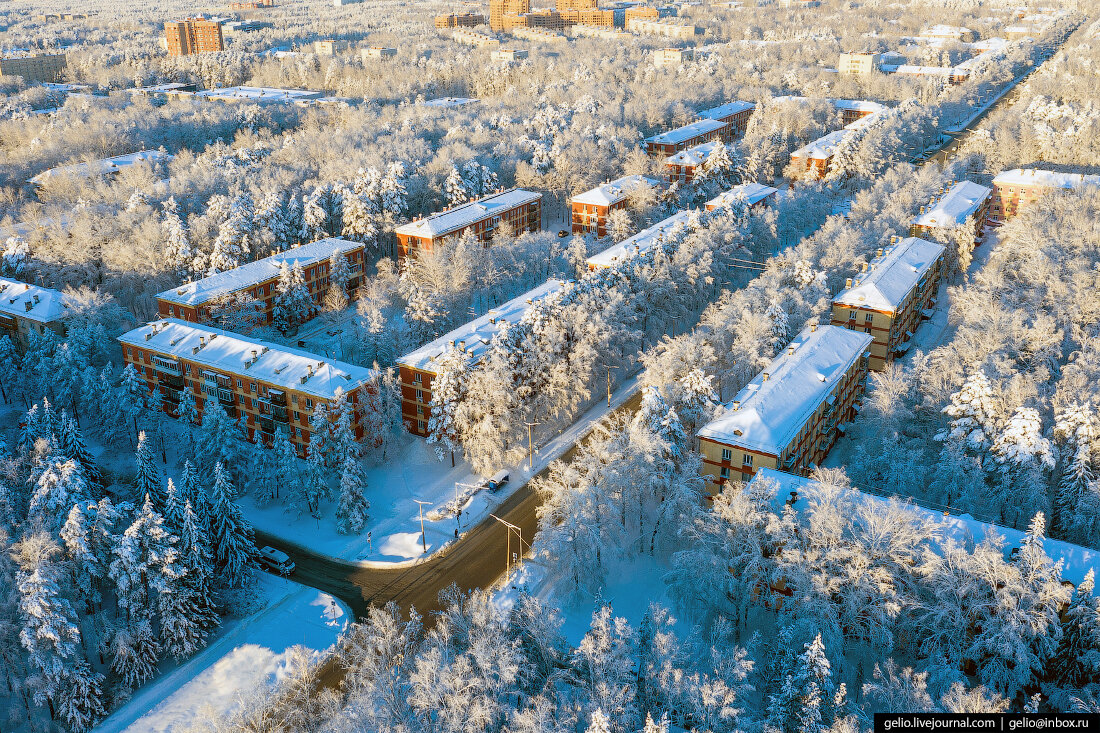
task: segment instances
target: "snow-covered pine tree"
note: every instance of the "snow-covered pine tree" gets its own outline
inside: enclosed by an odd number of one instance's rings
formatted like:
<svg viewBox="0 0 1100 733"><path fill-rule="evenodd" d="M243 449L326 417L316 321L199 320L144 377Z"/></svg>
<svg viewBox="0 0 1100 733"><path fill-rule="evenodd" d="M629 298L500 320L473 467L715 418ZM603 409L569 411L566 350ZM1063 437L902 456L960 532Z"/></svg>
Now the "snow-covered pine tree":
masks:
<svg viewBox="0 0 1100 733"><path fill-rule="evenodd" d="M230 206L228 217L220 226L210 254L206 275L211 275L231 270L249 261L251 249L250 241L255 224L253 202L247 193L243 193L234 199Z"/></svg>
<svg viewBox="0 0 1100 733"><path fill-rule="evenodd" d="M121 379L117 391L117 403L127 417L132 420L135 434L137 433L137 419L141 412L147 391L147 386L145 380L139 376L133 364L127 363L121 374Z"/></svg>
<svg viewBox="0 0 1100 733"><path fill-rule="evenodd" d="M91 482L97 484L102 484L102 476L75 420L70 418L66 420L60 436L60 442L59 449L62 454L80 464L87 479Z"/></svg>
<svg viewBox="0 0 1100 733"><path fill-rule="evenodd" d="M349 302L348 284L351 277L350 268L346 256L339 252L334 252L329 259L329 285L325 297L325 309L334 312L345 310L348 306Z"/></svg>
<svg viewBox="0 0 1100 733"><path fill-rule="evenodd" d="M1019 407L1005 424L991 447L991 451L997 463L1010 467L1018 467L1028 465L1036 465L1048 469L1054 467L1054 457L1052 447L1049 440L1042 436L1042 427L1038 411L1033 408Z"/></svg>
<svg viewBox="0 0 1100 733"><path fill-rule="evenodd" d="M983 371L978 369L966 379L960 390L951 396L951 403L943 408L943 413L952 418L950 430L939 433L934 438L941 441L951 438L962 439L971 450L978 450L986 448L992 443L997 430L997 409L991 384Z"/></svg>
<svg viewBox="0 0 1100 733"><path fill-rule="evenodd" d="M183 282L189 281L193 275L199 274L192 271L194 259L194 253L190 243L186 227L179 212L178 206L174 198L170 197L165 204L165 212L162 224L164 232L164 253L165 263L174 273L178 281Z"/></svg>
<svg viewBox="0 0 1100 733"><path fill-rule="evenodd" d="M136 451L136 458L137 472L134 483L135 494L139 499L147 496L152 499L154 508L159 512L164 510L165 502L164 490L160 473L156 463L156 459L151 440L147 439L146 433L143 431L138 434L138 443Z"/></svg>
<svg viewBox="0 0 1100 733"><path fill-rule="evenodd" d="M230 587L238 587L249 573L249 566L255 550L251 525L243 517L235 501L236 493L227 472L219 461L214 470L214 481L210 494L210 522L211 544L215 566L218 571L217 577Z"/></svg>
<svg viewBox="0 0 1100 733"><path fill-rule="evenodd" d="M35 482L35 488L31 496L28 508L28 519L36 526L53 532L59 529L65 520L69 509L73 504L87 499L89 495L88 483L81 466L75 461L58 457L49 457Z"/></svg>
<svg viewBox="0 0 1100 733"><path fill-rule="evenodd" d="M466 182L463 177L457 166L452 164L451 169L444 182L443 190L446 201L448 207L454 207L464 203L469 200L470 194L466 186Z"/></svg>
<svg viewBox="0 0 1100 733"><path fill-rule="evenodd" d="M437 358L434 364L436 376L433 382L429 412L427 444L435 444L437 456L441 462L450 453L452 466L455 466L454 452L461 449L461 438L458 432L456 419L457 413L466 396L469 362L468 356L454 348L450 348Z"/></svg>
<svg viewBox="0 0 1100 733"><path fill-rule="evenodd" d="M151 620L142 614L126 621L116 629L110 643L111 669L120 678L124 685L132 690L154 676L161 649L154 633Z"/></svg>
<svg viewBox="0 0 1100 733"><path fill-rule="evenodd" d="M359 462L354 455L349 453L346 457L342 468L339 489L339 501L336 512L337 526L339 531L343 534L357 534L361 532L368 518L369 502L364 495L366 480Z"/></svg>
<svg viewBox="0 0 1100 733"><path fill-rule="evenodd" d="M817 733L828 728L831 723L833 712L832 707L835 689L831 669L820 633L812 641L807 643L794 672L786 677L779 691L770 698L767 713L767 723L784 733Z"/></svg>
<svg viewBox="0 0 1100 733"><path fill-rule="evenodd" d="M1062 635L1057 649L1050 659L1045 674L1056 684L1081 689L1100 682L1100 601L1093 594L1095 581L1094 573L1091 568L1086 576L1076 588L1061 622Z"/></svg>
<svg viewBox="0 0 1100 733"><path fill-rule="evenodd" d="M210 538L201 520L195 513L189 500L183 507L178 546L180 562L187 570L184 581L191 593L191 600L195 604L196 616L202 629L208 632L216 628L220 623L212 586L214 571Z"/></svg>
<svg viewBox="0 0 1100 733"><path fill-rule="evenodd" d="M284 333L288 333L310 318L313 308L313 302L305 282L303 271L296 259L291 266L284 261L281 265L272 312L273 324Z"/></svg>

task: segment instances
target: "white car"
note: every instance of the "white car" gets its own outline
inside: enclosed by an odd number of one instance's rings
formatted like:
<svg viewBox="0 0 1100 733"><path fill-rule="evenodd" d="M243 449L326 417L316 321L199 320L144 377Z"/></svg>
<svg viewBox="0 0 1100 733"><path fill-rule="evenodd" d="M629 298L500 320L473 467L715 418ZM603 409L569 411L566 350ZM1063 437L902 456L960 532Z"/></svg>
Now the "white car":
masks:
<svg viewBox="0 0 1100 733"><path fill-rule="evenodd" d="M269 546L264 546L259 551L259 561L262 566L275 573L282 575L290 575L295 569L295 564L286 553Z"/></svg>

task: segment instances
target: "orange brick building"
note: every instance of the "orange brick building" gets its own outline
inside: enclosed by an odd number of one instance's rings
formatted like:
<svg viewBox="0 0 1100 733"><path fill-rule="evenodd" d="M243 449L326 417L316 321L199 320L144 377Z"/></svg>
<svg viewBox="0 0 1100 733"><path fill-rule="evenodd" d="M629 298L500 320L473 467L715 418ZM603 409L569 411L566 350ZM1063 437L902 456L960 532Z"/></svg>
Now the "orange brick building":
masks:
<svg viewBox="0 0 1100 733"><path fill-rule="evenodd" d="M980 239L987 218L992 196L992 189L969 181L953 182L925 207L921 207L919 216L915 218L910 227L910 235L918 237L936 230L949 230L959 226L968 225L973 229L975 242Z"/></svg>
<svg viewBox="0 0 1100 733"><path fill-rule="evenodd" d="M1100 186L1100 176L1058 172L1034 169L1015 169L1000 173L993 181L992 201L989 208L989 217L992 221L1000 223L1017 214L1020 207L1035 202L1042 196L1057 190L1072 190L1087 185Z"/></svg>
<svg viewBox="0 0 1100 733"><path fill-rule="evenodd" d="M570 201L572 234L595 233L597 237L607 236L607 220L611 212L618 209L624 209L629 206L631 197L636 190L644 188L656 189L660 184L660 180L639 175L629 175L606 183L572 197Z"/></svg>
<svg viewBox="0 0 1100 733"><path fill-rule="evenodd" d="M224 50L224 41L221 23L198 17L184 20L179 22L166 24L165 29L165 36L169 55L176 56L207 52L215 52Z"/></svg>
<svg viewBox="0 0 1100 733"><path fill-rule="evenodd" d="M490 241L497 226L502 222L510 224L515 234L541 229L541 194L516 188L487 196L477 201L467 203L397 227L395 233L398 240L399 256L403 259L419 251L428 251L438 246L449 238L460 236L469 229L483 243Z"/></svg>
<svg viewBox="0 0 1100 733"><path fill-rule="evenodd" d="M440 15L435 17L434 24L436 28L475 27L486 23L486 19L484 15L476 13L464 13L460 14Z"/></svg>
<svg viewBox="0 0 1100 733"><path fill-rule="evenodd" d="M490 0L489 4L490 8L489 23L492 30L497 31L505 29L504 18L507 15L519 15L531 12L530 0Z"/></svg>

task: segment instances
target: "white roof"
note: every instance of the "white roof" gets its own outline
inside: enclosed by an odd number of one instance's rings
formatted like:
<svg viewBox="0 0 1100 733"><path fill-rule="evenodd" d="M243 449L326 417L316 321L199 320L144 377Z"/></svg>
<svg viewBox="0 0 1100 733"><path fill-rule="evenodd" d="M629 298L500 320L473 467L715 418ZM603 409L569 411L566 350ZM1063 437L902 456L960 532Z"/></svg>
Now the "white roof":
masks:
<svg viewBox="0 0 1100 733"><path fill-rule="evenodd" d="M884 73L892 73L906 75L931 76L950 76L958 73L954 67L925 66L904 64L898 65L892 65L884 64L879 67Z"/></svg>
<svg viewBox="0 0 1100 733"><path fill-rule="evenodd" d="M884 104L868 100L831 100L834 105L837 109L854 111L871 112L878 112L887 109Z"/></svg>
<svg viewBox="0 0 1100 733"><path fill-rule="evenodd" d="M952 515L910 503L912 511L940 525L944 538L953 539L964 546L980 543L989 535L999 535L1005 539L1007 551L1022 546L1026 532L980 521L968 514ZM1100 577L1100 551L1049 538L1043 538L1043 550L1053 562L1063 561L1061 577L1077 586L1091 570ZM768 468L760 468L753 477L753 481L773 480L779 485L775 499L778 509L785 505L793 490L799 494L792 508L798 511L804 511L814 497L813 479L799 476ZM855 489L844 491L856 502L886 502L885 498Z"/></svg>
<svg viewBox="0 0 1100 733"><path fill-rule="evenodd" d="M829 159L834 153L836 148L851 130L842 129L830 133L792 152L790 157L795 158L822 159Z"/></svg>
<svg viewBox="0 0 1100 733"><path fill-rule="evenodd" d="M958 27L940 24L921 31L921 35L926 37L947 36L955 36L973 33L971 29L963 27Z"/></svg>
<svg viewBox="0 0 1100 733"><path fill-rule="evenodd" d="M479 100L475 98L449 97L444 97L427 100L420 103L420 106L437 107L455 107L478 102Z"/></svg>
<svg viewBox="0 0 1100 733"><path fill-rule="evenodd" d="M194 97L221 100L240 100L258 102L291 102L318 99L325 96L324 91L239 86L199 91L194 93Z"/></svg>
<svg viewBox="0 0 1100 733"><path fill-rule="evenodd" d="M1037 169L1012 169L998 174L993 180L994 185L1003 185L1041 186L1051 188L1072 189L1087 185L1100 185L1100 175L1085 175L1077 173L1070 173L1050 171Z"/></svg>
<svg viewBox="0 0 1100 733"><path fill-rule="evenodd" d="M631 192L642 187L656 187L660 184L660 180L639 175L628 175L607 183L602 184L588 191L576 195L571 198L571 202L590 205L609 206L619 202L627 198Z"/></svg>
<svg viewBox="0 0 1100 733"><path fill-rule="evenodd" d="M681 151L669 157L665 161L665 165L692 166L703 165L717 146L719 141L709 141L711 142L702 143Z"/></svg>
<svg viewBox="0 0 1100 733"><path fill-rule="evenodd" d="M6 278L0 277L0 313L45 323L61 320L65 315L68 305L66 296L59 291Z"/></svg>
<svg viewBox="0 0 1100 733"><path fill-rule="evenodd" d="M645 143L666 145L671 144L675 145L699 136L726 128L726 123L712 119L703 119L645 139Z"/></svg>
<svg viewBox="0 0 1100 733"><path fill-rule="evenodd" d="M914 220L914 225L926 227L947 227L960 224L976 212L991 193L993 189L968 181L960 181L955 184L929 208Z"/></svg>
<svg viewBox="0 0 1100 733"><path fill-rule="evenodd" d="M732 101L713 108L707 109L698 113L699 117L706 119L722 119L749 110L755 109L755 104L750 102L740 101Z"/></svg>
<svg viewBox="0 0 1100 733"><path fill-rule="evenodd" d="M784 350L728 404L724 413L698 431L698 436L776 456L789 446L804 424L837 386L852 365L866 353L873 337L863 332L827 325L802 330L791 343L794 353ZM734 409L734 401L740 404Z"/></svg>
<svg viewBox="0 0 1100 733"><path fill-rule="evenodd" d="M885 311L895 311L929 269L938 261L944 251L944 246L919 238L907 237L885 249L882 256L871 261L866 272L860 273L853 281L853 286L839 293L834 299L834 304L868 308Z"/></svg>
<svg viewBox="0 0 1100 733"><path fill-rule="evenodd" d="M514 188L499 193L490 195L474 202L470 202L397 227L395 233L424 238L431 238L445 236L477 222L522 205L542 199L540 193Z"/></svg>
<svg viewBox="0 0 1100 733"><path fill-rule="evenodd" d="M259 260L158 293L157 298L182 305L197 306L239 290L250 287L278 276L283 262L291 266L297 261L303 268L327 260L335 252L347 253L363 246L360 242L336 238L325 238L284 251Z"/></svg>
<svg viewBox="0 0 1100 733"><path fill-rule="evenodd" d="M174 156L167 153L155 150L151 150L122 155L87 163L80 163L57 167L45 171L28 180L31 184L41 185L51 178L58 176L79 176L86 177L101 176L113 173L125 167L145 162L153 163L170 161Z"/></svg>
<svg viewBox="0 0 1100 733"><path fill-rule="evenodd" d="M722 193L706 203L706 207L721 207L739 199L751 206L776 193L779 189L754 182L752 183L742 184Z"/></svg>
<svg viewBox="0 0 1100 733"><path fill-rule="evenodd" d="M589 266L597 268L604 268L611 267L614 263L630 257L644 255L670 233L684 227L688 226L689 219L698 213L692 210L683 210L640 232L590 257L586 261Z"/></svg>
<svg viewBox="0 0 1100 733"><path fill-rule="evenodd" d="M518 323L532 306L563 291L569 283L561 280L549 280L543 284L501 305L491 309L485 314L455 329L435 340L396 360L397 364L423 371L432 371L432 362L450 349L456 347L464 350L471 362L476 362L485 354L492 339L505 325Z"/></svg>
<svg viewBox="0 0 1100 733"><path fill-rule="evenodd" d="M150 323L127 332L119 337L120 342L194 362L216 372L239 375L292 390L328 399L334 398L337 387L347 393L369 381L374 374L373 370L337 361L304 351L244 336L201 324L188 323L174 318L167 318ZM258 359L249 367L245 367L255 349ZM201 347L200 336L206 344Z"/></svg>

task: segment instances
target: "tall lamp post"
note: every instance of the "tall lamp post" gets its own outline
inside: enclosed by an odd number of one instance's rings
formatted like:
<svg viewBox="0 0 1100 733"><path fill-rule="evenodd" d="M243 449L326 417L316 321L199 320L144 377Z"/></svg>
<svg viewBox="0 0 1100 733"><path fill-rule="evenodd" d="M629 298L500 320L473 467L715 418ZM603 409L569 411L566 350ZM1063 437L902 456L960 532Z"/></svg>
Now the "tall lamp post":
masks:
<svg viewBox="0 0 1100 733"><path fill-rule="evenodd" d="M425 529L423 511L423 505L432 503L427 501L417 500L413 500L419 505L419 519L421 528L422 540L422 545L425 555L427 551Z"/></svg>
<svg viewBox="0 0 1100 733"><path fill-rule="evenodd" d="M510 547L511 538L513 531L517 536L519 553L522 557L524 544L521 528L493 514L489 514L490 518L491 517L506 527L507 531L506 554L506 573L510 570L512 563L512 553Z"/></svg>

